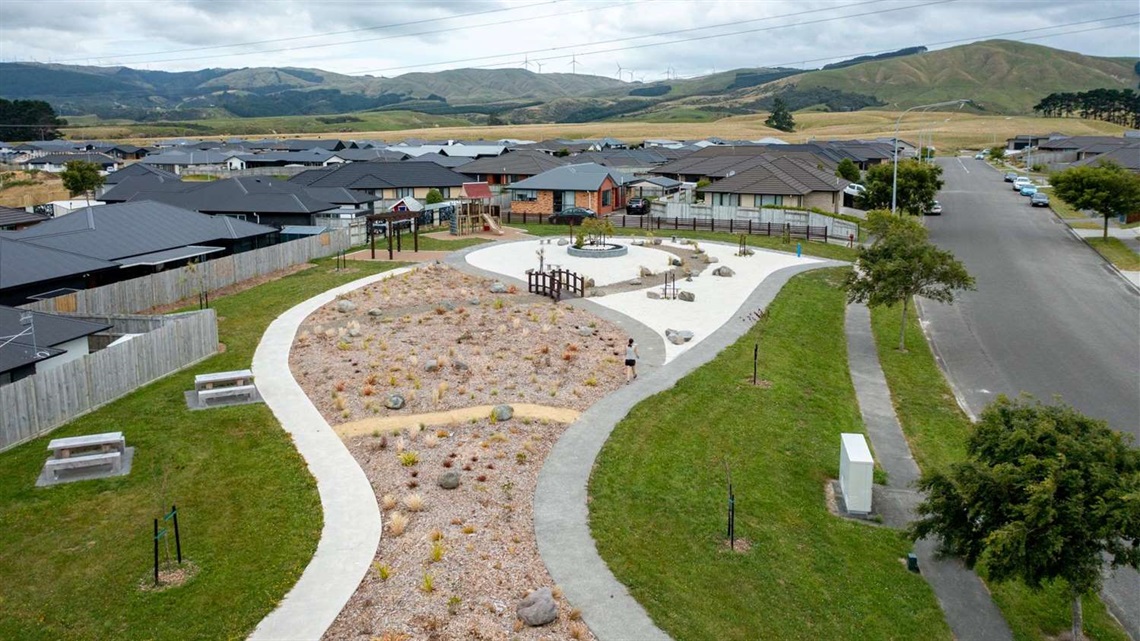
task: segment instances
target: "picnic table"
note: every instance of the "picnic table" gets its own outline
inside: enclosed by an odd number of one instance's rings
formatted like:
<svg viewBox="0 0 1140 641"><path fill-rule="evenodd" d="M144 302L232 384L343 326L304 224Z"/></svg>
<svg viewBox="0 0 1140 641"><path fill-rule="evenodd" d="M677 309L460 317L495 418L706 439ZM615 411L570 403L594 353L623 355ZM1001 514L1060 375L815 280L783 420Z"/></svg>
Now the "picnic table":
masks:
<svg viewBox="0 0 1140 641"><path fill-rule="evenodd" d="M206 374L195 375L195 390L200 391L213 389L218 387L244 386L253 382L253 374L250 369L220 372Z"/></svg>
<svg viewBox="0 0 1140 641"><path fill-rule="evenodd" d="M46 461L45 467L54 479L59 479L59 472L63 470L95 468L109 465L113 474L122 470L122 460L126 450L125 439L121 431L105 433L54 439L49 442L48 448L52 453L52 457Z"/></svg>

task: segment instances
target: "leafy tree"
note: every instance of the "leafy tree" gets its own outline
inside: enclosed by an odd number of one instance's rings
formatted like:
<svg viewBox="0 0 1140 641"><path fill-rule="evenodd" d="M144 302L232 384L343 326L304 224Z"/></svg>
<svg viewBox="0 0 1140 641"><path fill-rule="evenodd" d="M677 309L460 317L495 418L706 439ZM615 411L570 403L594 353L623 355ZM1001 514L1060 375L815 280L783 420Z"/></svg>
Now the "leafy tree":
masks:
<svg viewBox="0 0 1140 641"><path fill-rule="evenodd" d="M428 190L425 196L425 204L434 204L439 203L444 201L442 194L437 188L432 188Z"/></svg>
<svg viewBox="0 0 1140 641"><path fill-rule="evenodd" d="M836 170L836 175L848 181L858 183L861 177L861 173L858 167L853 161L848 158L844 158L839 163Z"/></svg>
<svg viewBox="0 0 1140 641"><path fill-rule="evenodd" d="M988 155L990 159L995 162L1000 162L1004 160L1005 156L1005 150L1003 147L999 147L995 146L988 150Z"/></svg>
<svg viewBox="0 0 1140 641"><path fill-rule="evenodd" d="M65 120L58 118L56 112L48 102L37 100L9 100L0 98L0 140L10 141L19 140L53 140L62 137L58 128L67 124Z"/></svg>
<svg viewBox="0 0 1140 641"><path fill-rule="evenodd" d="M780 97L776 97L773 101L771 112L769 116L765 121L766 125L781 131L790 132L794 130L795 124L793 117L787 106L786 102Z"/></svg>
<svg viewBox="0 0 1140 641"><path fill-rule="evenodd" d="M1112 566L1140 568L1140 451L1130 446L1131 436L1111 431L1104 422L1086 417L1064 405L1047 406L1028 398L1011 400L1002 396L989 406L967 441L967 459L944 470L925 473L918 484L928 497L918 507L919 520L911 526L910 537L940 536L940 553L961 558L969 568L982 563L990 579L1000 582L1019 578L1033 590L1063 579L1073 597L1072 639L1082 639L1081 597L1096 592L1101 584L1105 554L1110 555Z"/></svg>
<svg viewBox="0 0 1140 641"><path fill-rule="evenodd" d="M867 230L876 236L872 246L859 249L855 267L848 275L845 284L848 303L863 302L872 307L902 303L902 319L899 338L899 351L905 350L905 333L908 304L912 297L920 296L941 302L953 302L955 291L973 289L975 281L962 264L950 252L939 249L928 241L926 228L914 219L893 216L887 211L873 211L868 214Z"/></svg>
<svg viewBox="0 0 1140 641"><path fill-rule="evenodd" d="M897 209L915 215L922 215L933 206L934 197L943 186L941 166L934 164L922 163L913 159L898 162ZM893 164L886 163L873 166L865 172L864 183L866 191L859 200L860 206L866 209L884 209L890 207L894 174Z"/></svg>
<svg viewBox="0 0 1140 641"><path fill-rule="evenodd" d="M88 206L90 206L90 193L104 184L105 178L100 172L100 166L96 163L80 160L66 162L64 170L60 174L64 186L69 192L72 197L82 193L86 196Z"/></svg>
<svg viewBox="0 0 1140 641"><path fill-rule="evenodd" d="M1094 211L1104 217L1104 239L1108 237L1107 231L1109 218L1116 215L1133 213L1140 210L1140 176L1131 172L1112 162L1102 160L1099 164L1074 167L1052 174L1049 179L1056 195L1074 207Z"/></svg>

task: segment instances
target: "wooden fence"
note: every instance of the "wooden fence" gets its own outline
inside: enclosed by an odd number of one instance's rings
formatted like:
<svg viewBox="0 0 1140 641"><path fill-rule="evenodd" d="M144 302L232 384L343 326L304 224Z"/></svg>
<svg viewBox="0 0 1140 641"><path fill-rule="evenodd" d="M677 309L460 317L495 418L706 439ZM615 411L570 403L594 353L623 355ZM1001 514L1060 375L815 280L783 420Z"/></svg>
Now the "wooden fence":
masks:
<svg viewBox="0 0 1140 641"><path fill-rule="evenodd" d="M564 291L581 297L585 297L585 279L576 273L565 269L556 269L548 272L541 272L533 271L528 273L528 291L531 293L550 297L556 301L560 300Z"/></svg>
<svg viewBox="0 0 1140 641"><path fill-rule="evenodd" d="M792 238L800 238L811 241L827 242L835 237L827 225L801 225L786 223L782 224L770 222L764 223L752 220L705 218L683 218L675 217L611 215L606 218L617 228L638 229L668 232L703 231L726 232L732 234L775 236L787 235ZM525 214L506 212L503 219L505 224L518 223L528 223L549 224L548 215L540 214ZM856 231L852 231L858 239L857 226L840 220ZM842 235L839 239L847 241L847 235Z"/></svg>
<svg viewBox="0 0 1140 641"><path fill-rule="evenodd" d="M336 230L318 235L291 241L256 250L231 255L149 275L22 305L24 309L46 312L71 312L90 315L131 314L187 300L197 300L199 295L341 251L350 248L349 230Z"/></svg>
<svg viewBox="0 0 1140 641"><path fill-rule="evenodd" d="M102 350L0 387L0 451L40 436L84 413L91 411L146 384L216 353L218 342L215 310L207 310L160 317L161 324L158 328Z"/></svg>

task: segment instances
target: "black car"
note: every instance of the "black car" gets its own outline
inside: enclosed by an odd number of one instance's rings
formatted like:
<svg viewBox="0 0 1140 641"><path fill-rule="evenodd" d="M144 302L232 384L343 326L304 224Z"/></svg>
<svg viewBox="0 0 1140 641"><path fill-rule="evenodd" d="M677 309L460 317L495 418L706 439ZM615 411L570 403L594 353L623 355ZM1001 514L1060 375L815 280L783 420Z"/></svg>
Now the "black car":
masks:
<svg viewBox="0 0 1140 641"><path fill-rule="evenodd" d="M596 212L590 209L581 207L569 207L550 216L548 220L552 224L568 224L580 225L585 218L596 218Z"/></svg>
<svg viewBox="0 0 1140 641"><path fill-rule="evenodd" d="M626 206L626 214L631 215L644 215L649 213L650 209L650 202L644 198L636 197L629 200Z"/></svg>
<svg viewBox="0 0 1140 641"><path fill-rule="evenodd" d="M1020 175L1016 172L1011 172L1013 171L1005 173L1004 177L1004 182L1012 182Z"/></svg>
<svg viewBox="0 0 1140 641"><path fill-rule="evenodd" d="M1042 207L1048 207L1050 203L1048 195L1039 191L1031 195L1030 204L1035 207L1041 206Z"/></svg>

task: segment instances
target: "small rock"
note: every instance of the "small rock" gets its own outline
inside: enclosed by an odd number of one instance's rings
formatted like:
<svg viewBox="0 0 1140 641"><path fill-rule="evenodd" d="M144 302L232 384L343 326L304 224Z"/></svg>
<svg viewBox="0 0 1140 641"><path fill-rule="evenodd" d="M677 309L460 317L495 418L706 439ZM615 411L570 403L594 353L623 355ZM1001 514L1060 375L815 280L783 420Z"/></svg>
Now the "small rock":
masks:
<svg viewBox="0 0 1140 641"><path fill-rule="evenodd" d="M678 330L676 330L671 328L667 328L664 333L666 337L678 333Z"/></svg>
<svg viewBox="0 0 1140 641"><path fill-rule="evenodd" d="M480 303L480 299L476 297L468 299L468 304L469 304L473 306L478 306Z"/></svg>
<svg viewBox="0 0 1140 641"><path fill-rule="evenodd" d="M724 277L731 277L735 275L735 272L730 268L726 266L717 267L713 272L714 275Z"/></svg>
<svg viewBox="0 0 1140 641"><path fill-rule="evenodd" d="M659 238L654 238L650 241L652 245L661 245L663 241L663 239Z"/></svg>
<svg viewBox="0 0 1140 641"><path fill-rule="evenodd" d="M560 238L557 242L558 247L559 246L564 246L569 245L569 241L568 240L564 238Z"/></svg>
<svg viewBox="0 0 1140 641"><path fill-rule="evenodd" d="M372 308L366 313L370 316L380 316L384 313L383 312L380 308Z"/></svg>
<svg viewBox="0 0 1140 641"><path fill-rule="evenodd" d="M718 258L714 256L710 256L706 255L705 258L706 263L719 263L719 258Z"/></svg>
<svg viewBox="0 0 1140 641"><path fill-rule="evenodd" d="M601 297L605 295L605 291L598 289L591 289L589 295L591 297Z"/></svg>
<svg viewBox="0 0 1140 641"><path fill-rule="evenodd" d="M348 336L353 337L359 337L361 334L361 330L356 327L352 327L347 330Z"/></svg>
<svg viewBox="0 0 1140 641"><path fill-rule="evenodd" d="M657 300L662 298L661 292L654 290L648 290L646 293L648 298Z"/></svg>
<svg viewBox="0 0 1140 641"><path fill-rule="evenodd" d="M670 342L676 345L681 345L686 341L678 334L673 334L666 337Z"/></svg>
<svg viewBox="0 0 1140 641"><path fill-rule="evenodd" d="M632 243L633 246L643 246L645 245L645 241L639 240L634 240Z"/></svg>
<svg viewBox="0 0 1140 641"><path fill-rule="evenodd" d="M338 312L344 313L348 313L356 310L357 307L355 303L349 300L341 300L337 302L336 308Z"/></svg>
<svg viewBox="0 0 1140 641"><path fill-rule="evenodd" d="M460 476L458 472L454 471L446 471L437 478L437 484L442 488L447 490L456 489L460 483Z"/></svg>
<svg viewBox="0 0 1140 641"><path fill-rule="evenodd" d="M639 269L639 276L643 278L650 277L653 275L653 271L646 267L642 266Z"/></svg>
<svg viewBox="0 0 1140 641"><path fill-rule="evenodd" d="M643 282L640 278L636 278L630 281L629 280L629 285L635 286L639 286L643 284Z"/></svg>
<svg viewBox="0 0 1140 641"><path fill-rule="evenodd" d="M452 366L456 371L469 371L469 366L465 362L459 361L453 361Z"/></svg>
<svg viewBox="0 0 1140 641"><path fill-rule="evenodd" d="M695 294L692 292L686 291L682 291L678 293L678 299L688 302L695 302Z"/></svg>
<svg viewBox="0 0 1140 641"><path fill-rule="evenodd" d="M429 359L425 364L424 368L426 372L437 372L440 368L439 362L435 359Z"/></svg>
<svg viewBox="0 0 1140 641"><path fill-rule="evenodd" d="M389 409L396 410L402 409L405 405L406 402L404 397L399 394L390 394L386 400L385 407Z"/></svg>
<svg viewBox="0 0 1140 641"><path fill-rule="evenodd" d="M675 257L670 259L670 265L675 266L681 266L683 263L681 259Z"/></svg>
<svg viewBox="0 0 1140 641"><path fill-rule="evenodd" d="M450 301L446 301L441 304L443 308L448 311L454 311L456 307L455 303Z"/></svg>
<svg viewBox="0 0 1140 641"><path fill-rule="evenodd" d="M503 283L499 281L495 281L490 287L489 292L496 294L502 294L507 292L507 286Z"/></svg>
<svg viewBox="0 0 1140 641"><path fill-rule="evenodd" d="M677 332L676 331L676 335L683 339L685 342L689 342L694 336L694 332L687 330L682 330Z"/></svg>
<svg viewBox="0 0 1140 641"><path fill-rule="evenodd" d="M553 597L552 590L548 587L543 587L528 594L518 605L516 609L517 616L526 624L533 627L537 627L551 623L557 618L558 610L557 604Z"/></svg>
<svg viewBox="0 0 1140 641"><path fill-rule="evenodd" d="M587 326L580 326L575 329L579 335L585 337L593 336L595 330Z"/></svg>
<svg viewBox="0 0 1140 641"><path fill-rule="evenodd" d="M585 287L590 288L595 287L596 284L594 279L592 278L587 277L584 283Z"/></svg>
<svg viewBox="0 0 1140 641"><path fill-rule="evenodd" d="M513 417L513 407L505 404L501 404L495 406L492 410L492 414L497 422L506 421Z"/></svg>

